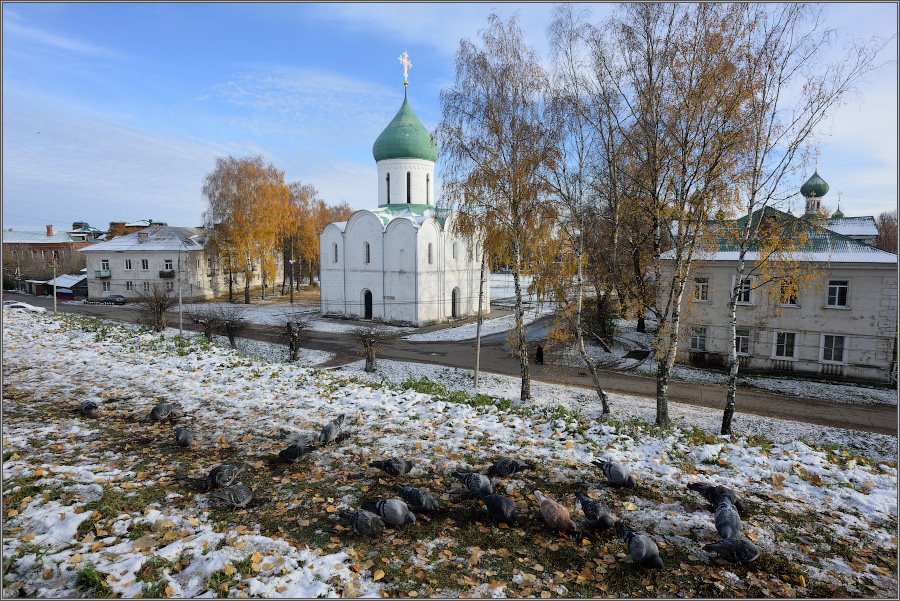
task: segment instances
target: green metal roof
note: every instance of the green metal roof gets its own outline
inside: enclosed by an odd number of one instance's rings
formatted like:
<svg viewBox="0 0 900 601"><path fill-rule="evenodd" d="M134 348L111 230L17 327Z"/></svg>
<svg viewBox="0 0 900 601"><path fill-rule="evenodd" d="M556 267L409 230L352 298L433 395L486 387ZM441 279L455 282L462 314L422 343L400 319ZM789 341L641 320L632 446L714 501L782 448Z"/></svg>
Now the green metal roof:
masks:
<svg viewBox="0 0 900 601"><path fill-rule="evenodd" d="M801 186L800 191L803 196L807 198L813 197L820 198L826 195L829 190L829 186L819 175L817 171Z"/></svg>
<svg viewBox="0 0 900 601"><path fill-rule="evenodd" d="M424 204L389 204L381 205L376 209L369 209L369 211L379 218L385 228L391 220L402 218L406 218L412 221L415 225L421 226L424 221L431 217L437 219L442 228L449 214L449 210L439 209L432 205Z"/></svg>
<svg viewBox="0 0 900 601"><path fill-rule="evenodd" d="M438 155L438 148L432 136L413 112L408 102L405 89L403 103L393 119L377 138L373 146L373 155L376 161L399 158L413 158L436 162Z"/></svg>

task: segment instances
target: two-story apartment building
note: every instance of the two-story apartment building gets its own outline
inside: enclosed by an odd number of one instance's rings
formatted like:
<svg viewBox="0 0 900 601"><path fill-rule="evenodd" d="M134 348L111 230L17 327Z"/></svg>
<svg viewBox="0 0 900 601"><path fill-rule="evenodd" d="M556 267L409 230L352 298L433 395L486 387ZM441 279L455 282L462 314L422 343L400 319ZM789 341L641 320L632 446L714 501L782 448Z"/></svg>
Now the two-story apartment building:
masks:
<svg viewBox="0 0 900 601"><path fill-rule="evenodd" d="M180 283L183 296L187 302L210 299L222 293L227 283L227 277L218 266L215 254L207 249L208 231L202 228L178 227L155 224L131 234L117 236L112 239L81 250L85 255L88 280L88 298L93 301L112 294L118 294L134 300L142 293L150 292L155 284L175 293Z"/></svg>
<svg viewBox="0 0 900 601"><path fill-rule="evenodd" d="M752 249L747 255L747 275L739 284L736 280L738 254L736 245L721 240L717 249L695 262L692 276L685 289L684 312L685 318L678 359L695 363L724 364L730 347L729 304L731 291L739 286L735 345L742 369L801 373L875 381L891 381L896 378L897 308L897 256L830 229L805 219L803 226L809 235L791 259L797 269L813 275L806 284L797 289L790 286L782 287L785 278L764 282L752 270L757 257ZM803 219L768 208L780 221Z"/></svg>

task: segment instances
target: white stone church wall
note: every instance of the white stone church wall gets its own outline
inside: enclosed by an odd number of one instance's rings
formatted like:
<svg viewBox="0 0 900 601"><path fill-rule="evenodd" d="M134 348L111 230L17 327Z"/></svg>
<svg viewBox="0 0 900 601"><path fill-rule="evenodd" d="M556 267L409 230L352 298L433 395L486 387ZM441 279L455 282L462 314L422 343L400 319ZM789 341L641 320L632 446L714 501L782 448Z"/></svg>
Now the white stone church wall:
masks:
<svg viewBox="0 0 900 601"><path fill-rule="evenodd" d="M358 211L349 218L344 236L347 263L346 274L345 295L348 315L364 316L364 294L367 289L372 293L372 318L381 319L385 317L383 298L384 294L384 282L382 258L383 228L380 219L367 211ZM369 247L368 263L366 259L366 243Z"/></svg>
<svg viewBox="0 0 900 601"><path fill-rule="evenodd" d="M442 321L444 316L443 309L444 297L442 271L443 248L440 227L434 219L428 219L420 226L417 238L418 270L418 321L420 325ZM431 244L431 262L428 261L428 249Z"/></svg>
<svg viewBox="0 0 900 601"><path fill-rule="evenodd" d="M416 281L416 270L417 266L416 247L417 228L407 219L395 219L386 227L384 244L385 254L385 321L413 324L417 322Z"/></svg>
<svg viewBox="0 0 900 601"><path fill-rule="evenodd" d="M344 239L342 231L337 224L332 223L325 227L320 236L320 306L322 314L342 314L345 308L344 289ZM335 260L335 246L337 250L337 260Z"/></svg>
<svg viewBox="0 0 900 601"><path fill-rule="evenodd" d="M407 172L410 178L410 193L409 198L411 204L425 204L434 205L434 162L418 159L405 158L401 159L386 159L377 162L378 176L379 205L388 204L407 204ZM387 174L390 174L390 200L387 196Z"/></svg>

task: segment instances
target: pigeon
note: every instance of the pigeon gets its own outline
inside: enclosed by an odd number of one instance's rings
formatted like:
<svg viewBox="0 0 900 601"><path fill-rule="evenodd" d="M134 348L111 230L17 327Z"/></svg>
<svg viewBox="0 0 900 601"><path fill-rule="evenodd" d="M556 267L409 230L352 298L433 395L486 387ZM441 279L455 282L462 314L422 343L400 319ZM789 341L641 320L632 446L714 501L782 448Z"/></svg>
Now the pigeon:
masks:
<svg viewBox="0 0 900 601"><path fill-rule="evenodd" d="M546 523L556 530L563 532L577 529L576 525L571 519L567 508L561 504L545 496L539 491L535 490L534 494L539 502L542 515Z"/></svg>
<svg viewBox="0 0 900 601"><path fill-rule="evenodd" d="M174 432L176 444L181 447L186 447L192 444L194 440L193 434L186 428L176 428Z"/></svg>
<svg viewBox="0 0 900 601"><path fill-rule="evenodd" d="M253 493L250 488L241 484L234 484L222 490L213 492L209 494L210 497L220 499L234 508L240 508L245 506L253 499Z"/></svg>
<svg viewBox="0 0 900 601"><path fill-rule="evenodd" d="M453 471L451 475L458 479L468 491L477 494L479 493L489 495L493 493L490 480L484 475L476 473L461 473Z"/></svg>
<svg viewBox="0 0 900 601"><path fill-rule="evenodd" d="M720 536L724 539L728 539L740 534L742 530L742 524L737 510L730 499L726 496L721 498L716 508L715 517L715 526Z"/></svg>
<svg viewBox="0 0 900 601"><path fill-rule="evenodd" d="M413 462L409 460L400 458L393 457L385 460L371 462L368 467L374 467L380 469L390 476L396 478L411 471L413 466Z"/></svg>
<svg viewBox="0 0 900 601"><path fill-rule="evenodd" d="M247 470L248 466L245 465L238 467L231 465L220 465L211 470L205 481L205 489L209 490L217 488L223 488L229 486L239 475Z"/></svg>
<svg viewBox="0 0 900 601"><path fill-rule="evenodd" d="M292 444L292 445L279 452L279 457L284 461L288 463L295 463L301 459L315 448L313 445Z"/></svg>
<svg viewBox="0 0 900 601"><path fill-rule="evenodd" d="M417 488L408 486L393 485L392 490L400 494L400 495L408 505L410 510L414 512L420 512L435 511L439 509L439 503L427 492Z"/></svg>
<svg viewBox="0 0 900 601"><path fill-rule="evenodd" d="M702 548L708 552L713 551L724 558L734 562L750 562L755 560L759 557L760 553L759 549L751 542L747 539L741 536L735 536L718 542L706 545Z"/></svg>
<svg viewBox="0 0 900 601"><path fill-rule="evenodd" d="M518 459L507 457L503 457L487 469L487 475L509 476L524 470L535 470L534 466L524 461Z"/></svg>
<svg viewBox="0 0 900 601"><path fill-rule="evenodd" d="M617 486L636 486L636 481L630 471L626 466L612 462L599 460L593 460L592 464L600 467L610 484Z"/></svg>
<svg viewBox="0 0 900 601"><path fill-rule="evenodd" d="M375 502L362 502L361 508L379 515L384 521L386 525L397 526L409 523L413 523L417 520L404 501L397 499L388 499Z"/></svg>
<svg viewBox="0 0 900 601"><path fill-rule="evenodd" d="M634 561L645 567L656 569L663 569L664 565L660 557L657 545L645 534L639 533L618 521L615 524L615 530L625 543Z"/></svg>
<svg viewBox="0 0 900 601"><path fill-rule="evenodd" d="M80 411L82 415L90 415L99 410L99 406L98 403L92 400L86 400L80 402Z"/></svg>
<svg viewBox="0 0 900 601"><path fill-rule="evenodd" d="M328 443L333 441L340 435L345 417L345 415L341 414L325 426L322 430L317 440L322 443Z"/></svg>
<svg viewBox="0 0 900 601"><path fill-rule="evenodd" d="M363 510L354 513L340 512L339 516L344 519L348 520L351 526L356 532L365 536L375 537L381 535L385 527L385 524L381 517L369 511Z"/></svg>
<svg viewBox="0 0 900 601"><path fill-rule="evenodd" d="M485 504L491 518L497 522L503 522L511 526L518 526L518 521L517 509L514 501L504 496L491 494L487 495L480 493L476 493L477 498Z"/></svg>
<svg viewBox="0 0 900 601"><path fill-rule="evenodd" d="M158 421L163 420L171 416L175 413L175 405L170 403L160 403L153 407L147 417L141 421Z"/></svg>
<svg viewBox="0 0 900 601"><path fill-rule="evenodd" d="M609 510L606 506L597 500L591 498L580 492L575 492L576 496L581 504L585 517L581 522L586 528L593 531L611 529L615 523L615 519L610 515Z"/></svg>
<svg viewBox="0 0 900 601"><path fill-rule="evenodd" d="M724 496L730 499L739 512L744 513L744 506L733 490L724 486L708 485L703 485L696 483L687 484L687 488L699 493L711 503L715 506L718 506L720 498Z"/></svg>

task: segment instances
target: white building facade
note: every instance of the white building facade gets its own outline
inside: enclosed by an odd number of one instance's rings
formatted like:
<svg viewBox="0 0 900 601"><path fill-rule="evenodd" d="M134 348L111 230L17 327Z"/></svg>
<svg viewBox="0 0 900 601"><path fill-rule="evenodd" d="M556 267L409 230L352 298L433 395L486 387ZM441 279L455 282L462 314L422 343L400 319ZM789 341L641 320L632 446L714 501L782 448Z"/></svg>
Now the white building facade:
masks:
<svg viewBox="0 0 900 601"><path fill-rule="evenodd" d="M481 251L452 234L454 214L436 209L434 195L434 169L438 149L431 135L414 114L405 95L403 103L398 113L372 146L378 174L378 208L357 211L345 222L328 224L320 234L320 275L321 311L323 315L371 319L392 323L418 326L447 321L477 314L481 279ZM486 314L490 308L489 272L485 271L481 310Z"/></svg>
<svg viewBox="0 0 900 601"><path fill-rule="evenodd" d="M228 276L218 267L215 255L207 250L208 232L202 228L174 227L163 225L154 226L78 250L86 255L88 299L94 301L110 295L121 295L130 300L137 300L141 293L149 293L155 285L177 294L180 285L183 299L187 302L211 299L226 290Z"/></svg>

